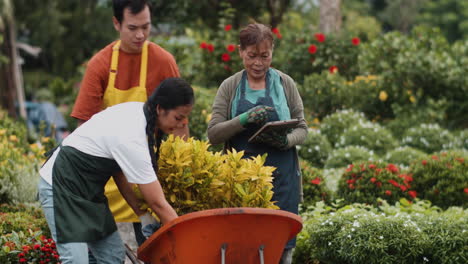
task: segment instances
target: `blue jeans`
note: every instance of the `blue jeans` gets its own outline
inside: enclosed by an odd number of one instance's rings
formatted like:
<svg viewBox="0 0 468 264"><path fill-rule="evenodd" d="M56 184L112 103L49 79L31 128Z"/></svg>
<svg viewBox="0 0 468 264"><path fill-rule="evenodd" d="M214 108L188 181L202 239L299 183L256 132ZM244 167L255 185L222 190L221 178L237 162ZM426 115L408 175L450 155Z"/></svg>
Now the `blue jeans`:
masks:
<svg viewBox="0 0 468 264"><path fill-rule="evenodd" d="M88 248L94 255L98 263L114 264L119 263L123 263L125 256L125 248L117 230L114 233L100 240L91 242L56 243L57 248L62 264L88 264ZM39 200L43 209L53 239L57 241L55 224L53 200L53 193L52 186L46 182L43 178L41 178L38 185L39 196Z"/></svg>

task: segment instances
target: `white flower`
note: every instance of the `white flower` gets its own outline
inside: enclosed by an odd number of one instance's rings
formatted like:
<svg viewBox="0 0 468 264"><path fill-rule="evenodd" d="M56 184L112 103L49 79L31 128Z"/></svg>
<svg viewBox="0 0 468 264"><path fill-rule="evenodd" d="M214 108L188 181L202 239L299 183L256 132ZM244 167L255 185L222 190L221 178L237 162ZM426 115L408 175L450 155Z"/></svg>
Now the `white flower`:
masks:
<svg viewBox="0 0 468 264"><path fill-rule="evenodd" d="M351 231L354 232L355 230L355 228L351 228Z"/></svg>
<svg viewBox="0 0 468 264"><path fill-rule="evenodd" d="M429 259L425 257L423 257L423 261L425 262L429 262Z"/></svg>
<svg viewBox="0 0 468 264"><path fill-rule="evenodd" d="M383 236L379 236L379 239L383 239Z"/></svg>
<svg viewBox="0 0 468 264"><path fill-rule="evenodd" d="M358 221L354 221L353 223L353 227L360 227L360 223Z"/></svg>
<svg viewBox="0 0 468 264"><path fill-rule="evenodd" d="M332 242L328 242L328 245L331 246Z"/></svg>
<svg viewBox="0 0 468 264"><path fill-rule="evenodd" d="M346 236L349 238L351 238L351 235Z"/></svg>

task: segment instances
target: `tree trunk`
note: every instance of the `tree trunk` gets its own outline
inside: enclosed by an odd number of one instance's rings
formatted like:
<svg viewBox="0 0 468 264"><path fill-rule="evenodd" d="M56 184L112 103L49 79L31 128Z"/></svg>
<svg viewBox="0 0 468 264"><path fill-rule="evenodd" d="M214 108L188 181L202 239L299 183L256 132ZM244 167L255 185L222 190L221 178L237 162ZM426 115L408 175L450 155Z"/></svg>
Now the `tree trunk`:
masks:
<svg viewBox="0 0 468 264"><path fill-rule="evenodd" d="M329 33L338 33L340 30L342 22L342 18L340 10L340 4L341 0L320 0L320 21L319 28L321 32L326 34Z"/></svg>
<svg viewBox="0 0 468 264"><path fill-rule="evenodd" d="M291 0L268 0L267 3L267 10L269 11L270 15L270 26L273 28L277 27L282 21L283 14L287 11L288 7L290 6Z"/></svg>

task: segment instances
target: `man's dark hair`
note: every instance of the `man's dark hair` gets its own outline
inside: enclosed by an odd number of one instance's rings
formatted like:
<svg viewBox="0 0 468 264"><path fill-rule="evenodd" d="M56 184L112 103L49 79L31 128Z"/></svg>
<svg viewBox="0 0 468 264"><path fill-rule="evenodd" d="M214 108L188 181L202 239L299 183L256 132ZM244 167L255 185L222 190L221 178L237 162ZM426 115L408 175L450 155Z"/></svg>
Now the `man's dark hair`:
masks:
<svg viewBox="0 0 468 264"><path fill-rule="evenodd" d="M128 7L129 8L131 13L133 14L137 14L142 11L147 5L150 10L150 14L151 12L151 6L149 1L145 0L113 0L113 7L114 17L117 19L119 23L122 23L123 19L123 17L124 9Z"/></svg>

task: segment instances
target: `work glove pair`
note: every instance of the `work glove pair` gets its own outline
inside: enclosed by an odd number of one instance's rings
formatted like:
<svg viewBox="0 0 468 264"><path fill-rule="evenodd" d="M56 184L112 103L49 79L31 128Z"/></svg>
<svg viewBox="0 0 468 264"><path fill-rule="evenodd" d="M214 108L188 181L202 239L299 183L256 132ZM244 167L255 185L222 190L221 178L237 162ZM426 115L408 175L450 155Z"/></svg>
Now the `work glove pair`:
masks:
<svg viewBox="0 0 468 264"><path fill-rule="evenodd" d="M148 238L161 227L161 224L152 216L150 212L146 212L146 213L140 216L139 217L142 227L141 229L142 233L145 237L146 238Z"/></svg>
<svg viewBox="0 0 468 264"><path fill-rule="evenodd" d="M268 121L269 117L269 113L274 111L274 108L272 107L267 106L263 105L259 105L250 109L246 112L241 114L239 117L241 125L246 126L250 124L263 125Z"/></svg>

